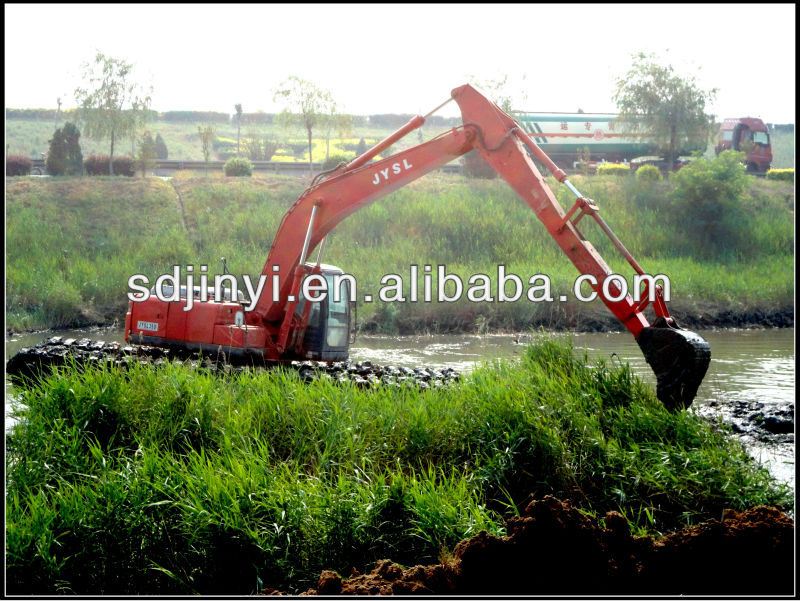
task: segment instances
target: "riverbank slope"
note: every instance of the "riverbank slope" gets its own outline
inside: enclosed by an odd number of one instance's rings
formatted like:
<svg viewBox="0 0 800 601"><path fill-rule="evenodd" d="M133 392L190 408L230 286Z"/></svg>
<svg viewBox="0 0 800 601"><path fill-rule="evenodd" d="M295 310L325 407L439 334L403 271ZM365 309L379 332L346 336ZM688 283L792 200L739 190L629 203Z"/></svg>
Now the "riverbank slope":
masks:
<svg viewBox="0 0 800 601"><path fill-rule="evenodd" d="M7 178L7 328L12 331L105 324L124 320L128 277L144 273L151 282L177 265L208 265L210 280L223 269L219 258L225 256L233 273L259 275L281 218L302 191L303 183L290 178L210 178L187 175L168 181L152 178ZM323 261L338 265L358 280L359 323L364 332L390 333L520 331L538 327L591 331L619 329L619 325L601 302L583 303L575 299L573 285L578 273L553 242L533 212L501 180L470 180L458 175L439 174L419 180L346 219L329 237ZM606 220L647 271L666 274L672 282L670 310L686 327L785 326L793 325L793 186L747 177L747 186L735 203L736 236L726 238L712 228L708 237L690 232L672 215L677 204L674 182L648 182L608 177L572 178L582 191L599 202ZM411 265L419 265L417 282L421 297L425 284L424 265L432 265L431 302L363 303L365 294L378 298L383 275L393 273L404 277L403 292L409 298ZM629 276L631 270L595 225L585 220L581 228L616 272ZM438 302L437 265L464 281L463 297L455 302ZM497 269L500 264L523 283L520 301L499 302ZM465 296L469 276L481 273L490 276L492 302L469 302ZM531 302L527 297L529 277L540 273L550 277L553 302ZM569 192L558 190L562 205L571 206ZM706 218L698 211L683 214L691 222ZM453 284L446 285L445 294L454 295ZM555 191L560 186L551 178L547 179ZM511 283L505 292L515 294Z"/></svg>

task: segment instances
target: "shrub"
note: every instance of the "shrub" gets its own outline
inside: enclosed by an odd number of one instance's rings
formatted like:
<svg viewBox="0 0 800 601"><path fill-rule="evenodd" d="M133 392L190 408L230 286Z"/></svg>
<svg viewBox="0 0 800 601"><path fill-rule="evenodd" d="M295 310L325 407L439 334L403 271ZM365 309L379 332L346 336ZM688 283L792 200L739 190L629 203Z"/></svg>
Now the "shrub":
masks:
<svg viewBox="0 0 800 601"><path fill-rule="evenodd" d="M277 151L279 146L278 142L274 140L270 140L265 138L263 141L263 160L267 161L271 160L273 156Z"/></svg>
<svg viewBox="0 0 800 601"><path fill-rule="evenodd" d="M67 175L81 175L83 171L83 158L79 143L80 133L78 129L74 124L67 122L63 128L56 129L51 140L46 161L46 169L48 174L56 176Z"/></svg>
<svg viewBox="0 0 800 601"><path fill-rule="evenodd" d="M28 176L33 166L33 161L28 157L21 155L8 155L6 159L6 176Z"/></svg>
<svg viewBox="0 0 800 601"><path fill-rule="evenodd" d="M611 163L607 164L601 164L597 166L597 175L619 175L626 176L630 174L630 167L624 164L616 164Z"/></svg>
<svg viewBox="0 0 800 601"><path fill-rule="evenodd" d="M100 155L94 154L88 156L84 161L84 166L88 175L108 175L109 155ZM131 177L135 175L135 169L133 157L123 156L113 158L113 174Z"/></svg>
<svg viewBox="0 0 800 601"><path fill-rule="evenodd" d="M308 142L302 142L296 143L292 142L288 142L283 145L291 150L292 154L296 157L302 157L308 150Z"/></svg>
<svg viewBox="0 0 800 601"><path fill-rule="evenodd" d="M694 253L705 259L718 257L747 247L746 217L742 201L748 181L743 162L743 153L732 151L724 151L717 157L710 160L703 158L697 159L670 176L675 185L671 198L671 217L677 230L684 232Z"/></svg>
<svg viewBox="0 0 800 601"><path fill-rule="evenodd" d="M225 138L215 138L212 142L212 148L215 152L216 160L226 160L229 158L237 156L236 153L236 141Z"/></svg>
<svg viewBox="0 0 800 601"><path fill-rule="evenodd" d="M341 142L338 147L346 151L352 151L358 156L365 153L368 149L370 147L377 143L378 140L370 140L369 145L365 139L361 138L358 143L348 142Z"/></svg>
<svg viewBox="0 0 800 601"><path fill-rule="evenodd" d="M794 168L789 168L787 169L769 169L766 174L766 178L772 180L794 182Z"/></svg>
<svg viewBox="0 0 800 601"><path fill-rule="evenodd" d="M155 145L156 155L157 159L162 160L168 159L168 150L166 145L160 133L156 135L155 141Z"/></svg>
<svg viewBox="0 0 800 601"><path fill-rule="evenodd" d="M637 180L642 181L654 182L664 180L660 170L654 165L643 165L637 169L635 174Z"/></svg>
<svg viewBox="0 0 800 601"><path fill-rule="evenodd" d="M156 144L149 131L145 131L141 136L139 142L139 146L137 156L137 160L138 166L142 173L142 177L146 176L147 171L154 168L157 155Z"/></svg>
<svg viewBox="0 0 800 601"><path fill-rule="evenodd" d="M345 162L349 162L353 158L342 154L331 154L325 162L324 160L322 167L322 171L326 171L333 168L337 167L340 163Z"/></svg>
<svg viewBox="0 0 800 601"><path fill-rule="evenodd" d="M53 176L60 176L66 173L67 162L66 153L67 155L66 143L61 129L56 129L52 137L49 141L49 147L47 156L45 162L46 174Z"/></svg>
<svg viewBox="0 0 800 601"><path fill-rule="evenodd" d="M84 165L87 175L93 176L98 175L108 175L108 165L109 159L108 155L101 155L93 154L88 156L84 160Z"/></svg>
<svg viewBox="0 0 800 601"><path fill-rule="evenodd" d="M249 131L247 135L241 139L241 144L242 154L246 155L251 161L266 161L270 160L278 148L278 142Z"/></svg>
<svg viewBox="0 0 800 601"><path fill-rule="evenodd" d="M226 176L240 177L241 176L252 176L252 164L249 159L242 157L232 157L224 164L224 172Z"/></svg>
<svg viewBox="0 0 800 601"><path fill-rule="evenodd" d="M80 132L76 125L70 122L66 122L62 130L66 142L67 156L66 154L67 164L67 175L82 175L83 171L83 157L79 142L80 138Z"/></svg>
<svg viewBox="0 0 800 601"><path fill-rule="evenodd" d="M113 162L113 167L114 175L118 175L132 177L135 175L135 163L133 157L127 156L121 156L119 157L114 157Z"/></svg>

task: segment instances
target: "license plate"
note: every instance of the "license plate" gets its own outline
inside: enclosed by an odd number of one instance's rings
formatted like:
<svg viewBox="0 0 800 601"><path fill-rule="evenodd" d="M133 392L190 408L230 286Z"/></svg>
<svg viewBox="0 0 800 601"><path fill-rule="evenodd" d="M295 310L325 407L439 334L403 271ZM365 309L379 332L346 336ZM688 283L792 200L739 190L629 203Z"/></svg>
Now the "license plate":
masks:
<svg viewBox="0 0 800 601"><path fill-rule="evenodd" d="M155 322L141 321L137 321L137 329L142 330L157 332L159 328L159 324Z"/></svg>

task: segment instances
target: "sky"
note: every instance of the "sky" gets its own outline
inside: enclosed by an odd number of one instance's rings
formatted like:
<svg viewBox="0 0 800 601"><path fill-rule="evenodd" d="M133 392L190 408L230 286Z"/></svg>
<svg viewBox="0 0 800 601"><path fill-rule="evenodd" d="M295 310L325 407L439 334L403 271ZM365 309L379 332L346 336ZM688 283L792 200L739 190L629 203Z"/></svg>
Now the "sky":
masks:
<svg viewBox="0 0 800 601"><path fill-rule="evenodd" d="M353 114L426 113L448 98L451 89L469 81L488 82L507 76L507 90L515 110L565 112L615 112L614 85L629 69L632 53L650 52L685 76L694 76L702 89L719 89L709 111L719 118L750 116L772 123L795 123L795 4L634 4L263 4L116 4L94 5L5 4L5 104L14 108L55 108L61 96L63 109L75 106L74 90L81 82L81 66L98 52L133 63L136 80L152 88L153 110L209 110L233 113L235 104L241 103L245 112L277 112L285 107L273 101L274 89L292 74L330 91L341 111ZM455 102L436 113L446 117L459 115Z"/></svg>

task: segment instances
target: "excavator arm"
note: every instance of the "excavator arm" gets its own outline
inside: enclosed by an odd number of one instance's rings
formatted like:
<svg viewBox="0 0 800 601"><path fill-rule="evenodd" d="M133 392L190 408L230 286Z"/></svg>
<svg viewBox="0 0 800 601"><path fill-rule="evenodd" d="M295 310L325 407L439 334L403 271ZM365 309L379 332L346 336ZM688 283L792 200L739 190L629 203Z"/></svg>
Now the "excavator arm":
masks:
<svg viewBox="0 0 800 601"><path fill-rule="evenodd" d="M597 283L592 286L611 311L638 341L648 362L657 373L659 397L670 407L684 407L691 403L708 367L710 351L707 343L696 334L679 328L669 314L658 287L655 302L656 322L651 325L643 314L648 300L637 303L628 295L617 301L607 299L601 292L604 282L613 272L594 247L579 231L577 223L585 215L593 216L637 273L644 274L642 269L600 216L594 202L582 196L568 181L564 172L559 169L512 118L468 84L452 90L451 95L461 109L463 124L434 139L375 162L368 161L425 122L418 116L365 154L333 171L320 183L312 184L287 212L274 239L263 273L268 276L288 267L289 277L282 278L279 294L265 289L254 310L266 324L282 320L277 342L278 353L283 352L290 330L303 327L307 312L298 317L293 310L303 276L311 271L304 264L308 255L336 225L350 214L475 148L534 211L557 243L581 274L591 274ZM531 153L576 194L575 205L568 211L564 211L531 158ZM620 296L617 284L613 280L608 287L613 298Z"/></svg>
<svg viewBox="0 0 800 601"><path fill-rule="evenodd" d="M386 159L354 167L343 166L320 184L310 186L285 214L273 241L262 275L267 275L267 285L271 285L271 274L281 273L279 294L273 295L271 288L265 288L253 311L266 322L275 322L285 313L288 298L296 292L294 275L299 271L303 272L304 261L328 233L346 217L386 195L461 156L472 148L468 133L464 129L459 128L448 131L443 135ZM305 237L309 237L307 248L304 254Z"/></svg>
<svg viewBox="0 0 800 601"><path fill-rule="evenodd" d="M468 84L452 90L451 97L461 108L463 124L429 141L375 162L371 160L426 121L420 115L359 157L317 177L283 217L262 272L265 285L253 309L236 324L231 323L235 305L200 304L190 311L195 316L186 320L181 346L188 348L206 343L260 353L264 358L278 360L292 355L307 328L310 303L297 310L303 277L320 272L319 259L315 267L306 262L309 255L343 219L380 198L476 148L538 216L550 234L581 274L594 276L593 288L619 321L633 334L657 377L659 398L670 408L685 408L691 403L711 361L709 346L701 337L678 326L668 312L659 287L655 289L655 322L650 324L644 314L648 299L637 303L628 295L623 296L613 278L608 284L611 300L602 294L603 284L613 272L590 242L579 231L577 224L585 215L593 218L639 275L645 273L602 218L594 201L582 196L559 169L512 118ZM532 158L531 153L577 196L574 205L566 212L548 187ZM164 307L153 303L144 315L154 322L163 318ZM127 331L130 340L143 333L132 328L136 321L129 312ZM163 339L150 336L151 343Z"/></svg>

